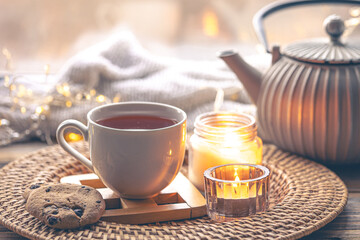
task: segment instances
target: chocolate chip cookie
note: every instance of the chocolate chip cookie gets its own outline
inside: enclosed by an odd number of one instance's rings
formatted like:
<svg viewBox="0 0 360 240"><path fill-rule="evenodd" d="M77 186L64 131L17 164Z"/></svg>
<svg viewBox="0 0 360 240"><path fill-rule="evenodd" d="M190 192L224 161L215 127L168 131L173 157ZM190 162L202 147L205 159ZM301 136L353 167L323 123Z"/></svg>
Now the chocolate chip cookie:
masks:
<svg viewBox="0 0 360 240"><path fill-rule="evenodd" d="M69 229L76 228L97 222L102 215L105 209L105 203L100 193L94 188L73 184L58 183L60 184L46 185L34 184L28 187L28 189L24 192L24 196L26 199L26 203L25 207L28 212L45 223L48 226L61 229Z"/></svg>

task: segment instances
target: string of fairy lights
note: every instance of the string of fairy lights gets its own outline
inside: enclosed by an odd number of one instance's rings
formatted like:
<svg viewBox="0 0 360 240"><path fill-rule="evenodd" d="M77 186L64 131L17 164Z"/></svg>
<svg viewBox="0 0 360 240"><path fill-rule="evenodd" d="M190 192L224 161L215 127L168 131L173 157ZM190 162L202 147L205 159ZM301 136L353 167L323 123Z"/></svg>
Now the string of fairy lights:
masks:
<svg viewBox="0 0 360 240"><path fill-rule="evenodd" d="M88 91L74 91L68 83L62 83L55 86L57 94L50 92L41 97L34 93L34 88L27 87L21 82L32 81L25 75L19 75L15 74L13 64L12 54L7 48L3 48L0 55L5 58L4 70L0 74L0 80L4 80L0 88L5 88L10 100L10 111L16 114L21 114L28 117L23 121L29 121L25 130L19 131L15 129L11 120L6 118L5 115L0 115L0 129L2 133L6 132L6 137L0 135L0 146L7 145L14 142L25 139L30 135L35 135L46 141L48 144L52 144L51 134L49 128L40 128L41 125L46 124L53 106L58 107L71 108L79 104L93 103L102 104L121 101L121 96L119 93L112 98L97 93L95 89ZM350 35L360 23L360 8L356 7L349 10L351 18L345 21L346 28L345 35ZM48 82L50 71L50 64L44 65L43 84ZM82 139L81 135L74 133L69 133L65 136L68 141L77 141ZM222 105L220 95L223 99L223 92L218 90L217 100L214 105L215 111ZM38 87L42 88L41 82Z"/></svg>
<svg viewBox="0 0 360 240"><path fill-rule="evenodd" d="M121 98L120 94L115 95L112 99L104 95L100 94L94 89L87 91L75 92L67 82L55 85L56 93L52 92L45 93L44 97L40 97L36 94L34 94L34 89L26 86L23 82L30 81L26 75L18 75L14 73L12 57L10 51L6 48L2 48L2 54L5 58L4 72L0 76L3 80L3 86L0 87L6 88L10 99L10 110L16 114L19 113L30 117L24 121L29 121L28 128L20 132L15 130L10 119L2 118L0 117L0 130L6 130L7 134L7 138L0 138L0 146L5 145L24 139L28 136L34 134L44 140L49 144L53 144L49 128L40 128L40 124L45 124L51 112L51 107L55 106L59 107L70 108L80 104L89 103L104 104L114 102L119 102ZM38 87L40 88L47 83L50 72L50 65L46 64L44 67L44 83L38 83ZM77 141L82 139L82 136L75 133L69 133L65 136L68 141Z"/></svg>

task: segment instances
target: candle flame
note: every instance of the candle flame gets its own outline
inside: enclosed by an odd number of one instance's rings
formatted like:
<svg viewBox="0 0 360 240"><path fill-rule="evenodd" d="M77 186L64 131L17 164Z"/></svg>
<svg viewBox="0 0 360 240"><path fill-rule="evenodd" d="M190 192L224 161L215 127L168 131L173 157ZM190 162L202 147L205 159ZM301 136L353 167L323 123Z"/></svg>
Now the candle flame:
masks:
<svg viewBox="0 0 360 240"><path fill-rule="evenodd" d="M237 170L238 170L238 168L234 168L234 177L235 177L234 181L239 182L240 181ZM233 183L233 187L238 187L239 184L237 183ZM234 190L236 194L236 189L234 189Z"/></svg>

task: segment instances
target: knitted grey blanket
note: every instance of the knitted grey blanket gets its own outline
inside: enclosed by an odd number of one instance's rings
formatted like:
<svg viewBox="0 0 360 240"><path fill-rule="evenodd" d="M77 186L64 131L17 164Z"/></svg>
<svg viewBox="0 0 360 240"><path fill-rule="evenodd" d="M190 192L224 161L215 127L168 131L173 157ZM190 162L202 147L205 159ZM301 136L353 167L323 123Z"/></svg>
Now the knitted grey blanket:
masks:
<svg viewBox="0 0 360 240"><path fill-rule="evenodd" d="M219 89L223 90L224 98L220 110L254 113L256 108L251 104L242 85L221 61L192 61L161 57L152 55L143 48L132 34L127 32L123 32L108 40L79 53L67 62L60 72L53 76L52 80L42 84L32 84L23 79L23 84L32 91L33 99L25 99L22 104L26 106L26 112L21 112L20 106L14 106L14 96L10 97L7 89L1 83L0 92L1 96L0 103L0 118L2 122L0 126L0 145L5 145L17 141L23 141L34 137L38 137L49 142L53 139L58 125L65 119L76 119L86 123L86 113L92 108L100 104L96 97L100 95L107 97L105 102L112 102L114 98L118 101L148 101L164 103L176 106L184 110L188 115L188 130L192 131L195 117L203 112L214 111L214 101ZM39 105L46 106L46 111L36 114ZM59 86L66 86L68 92L59 91ZM70 100L72 101L70 105L65 103Z"/></svg>

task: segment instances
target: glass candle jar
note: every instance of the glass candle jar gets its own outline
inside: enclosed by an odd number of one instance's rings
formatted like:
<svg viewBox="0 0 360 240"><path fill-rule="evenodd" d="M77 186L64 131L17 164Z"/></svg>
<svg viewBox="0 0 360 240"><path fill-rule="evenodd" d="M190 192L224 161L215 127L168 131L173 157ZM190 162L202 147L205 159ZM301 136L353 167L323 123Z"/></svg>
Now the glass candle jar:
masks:
<svg viewBox="0 0 360 240"><path fill-rule="evenodd" d="M199 190L204 191L204 184L203 173L209 168L221 165L233 163L243 163L260 165L262 162L262 141L257 135L257 127L255 122L255 118L249 115L245 114L225 112L210 112L198 116L195 121L195 127L194 134L190 137L189 160L189 178L192 182Z"/></svg>
<svg viewBox="0 0 360 240"><path fill-rule="evenodd" d="M225 221L231 221L243 217L266 211L269 206L269 201L270 171L266 167L257 165L245 164L229 164L215 167L206 170L204 174L205 184L205 192L207 208L207 213L212 220L220 222Z"/></svg>

